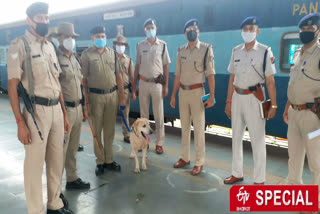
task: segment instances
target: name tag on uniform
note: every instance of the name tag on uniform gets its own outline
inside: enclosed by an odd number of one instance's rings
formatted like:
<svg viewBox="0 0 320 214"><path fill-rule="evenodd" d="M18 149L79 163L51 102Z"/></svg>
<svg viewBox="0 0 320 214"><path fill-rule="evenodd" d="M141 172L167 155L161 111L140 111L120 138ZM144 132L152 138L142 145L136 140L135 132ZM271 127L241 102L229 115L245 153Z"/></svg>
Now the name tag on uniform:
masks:
<svg viewBox="0 0 320 214"><path fill-rule="evenodd" d="M183 56L181 56L181 59L187 59L187 57Z"/></svg>
<svg viewBox="0 0 320 214"><path fill-rule="evenodd" d="M65 64L61 64L60 66L61 68L65 67L69 67L69 65Z"/></svg>
<svg viewBox="0 0 320 214"><path fill-rule="evenodd" d="M144 50L141 52L146 53L148 52L148 50Z"/></svg>
<svg viewBox="0 0 320 214"><path fill-rule="evenodd" d="M37 58L41 56L40 54L38 55L33 55L32 58Z"/></svg>
<svg viewBox="0 0 320 214"><path fill-rule="evenodd" d="M240 59L236 59L238 60L235 60L235 62L240 62Z"/></svg>

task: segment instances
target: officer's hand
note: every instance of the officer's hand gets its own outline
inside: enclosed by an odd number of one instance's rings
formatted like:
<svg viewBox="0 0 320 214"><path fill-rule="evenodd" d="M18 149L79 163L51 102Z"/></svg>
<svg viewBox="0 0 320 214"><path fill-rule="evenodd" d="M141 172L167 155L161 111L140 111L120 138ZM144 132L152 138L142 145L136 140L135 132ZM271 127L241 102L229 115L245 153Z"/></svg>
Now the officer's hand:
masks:
<svg viewBox="0 0 320 214"><path fill-rule="evenodd" d="M227 103L225 108L225 112L228 118L231 119L231 103Z"/></svg>
<svg viewBox="0 0 320 214"><path fill-rule="evenodd" d="M286 124L288 125L288 111L285 111L283 115L283 119Z"/></svg>
<svg viewBox="0 0 320 214"><path fill-rule="evenodd" d="M88 117L88 111L89 110L85 109L83 111L83 122L84 122L88 119L89 115Z"/></svg>
<svg viewBox="0 0 320 214"><path fill-rule="evenodd" d="M170 106L173 108L175 108L175 96L171 96L170 102Z"/></svg>
<svg viewBox="0 0 320 214"><path fill-rule="evenodd" d="M70 129L70 124L68 119L67 116L64 116L64 128L65 134L69 133Z"/></svg>
<svg viewBox="0 0 320 214"><path fill-rule="evenodd" d="M163 87L162 93L162 97L165 98L168 94L168 87Z"/></svg>
<svg viewBox="0 0 320 214"><path fill-rule="evenodd" d="M276 108L270 108L268 112L267 120L271 119L275 116L276 112Z"/></svg>
<svg viewBox="0 0 320 214"><path fill-rule="evenodd" d="M131 101L134 102L135 102L136 98L136 95L134 91L131 96Z"/></svg>
<svg viewBox="0 0 320 214"><path fill-rule="evenodd" d="M209 108L213 106L214 106L214 97L212 97L210 96L208 100L206 100L203 104L205 108Z"/></svg>
<svg viewBox="0 0 320 214"><path fill-rule="evenodd" d="M27 145L31 143L31 137L30 132L24 121L25 120L23 120L19 122L18 127L18 138L21 143L25 145Z"/></svg>

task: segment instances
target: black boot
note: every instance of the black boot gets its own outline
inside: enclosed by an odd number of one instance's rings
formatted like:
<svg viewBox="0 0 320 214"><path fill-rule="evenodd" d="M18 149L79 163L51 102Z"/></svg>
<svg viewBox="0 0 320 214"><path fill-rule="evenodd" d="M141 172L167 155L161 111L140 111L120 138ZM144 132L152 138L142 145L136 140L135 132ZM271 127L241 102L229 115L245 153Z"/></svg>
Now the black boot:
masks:
<svg viewBox="0 0 320 214"><path fill-rule="evenodd" d="M104 174L104 165L102 164L98 164L96 167L95 172L96 176L99 176Z"/></svg>
<svg viewBox="0 0 320 214"><path fill-rule="evenodd" d="M59 196L63 203L64 207L64 208L68 209L69 205L68 201L67 200L61 192L60 196Z"/></svg>
<svg viewBox="0 0 320 214"><path fill-rule="evenodd" d="M125 142L130 144L130 137L124 137L124 142Z"/></svg>
<svg viewBox="0 0 320 214"><path fill-rule="evenodd" d="M48 214L72 214L74 213L70 210L63 207L64 208L61 208L57 210L49 210L48 208L47 213Z"/></svg>
<svg viewBox="0 0 320 214"><path fill-rule="evenodd" d="M104 168L109 169L107 170L117 171L121 171L121 166L117 163L114 161L112 163L108 164L105 163L103 164Z"/></svg>
<svg viewBox="0 0 320 214"><path fill-rule="evenodd" d="M71 182L67 182L66 187L67 190L72 190L72 189L76 190L83 189L88 189L90 188L90 184L91 183L87 182L84 181L80 179L82 178L79 178L76 180Z"/></svg>
<svg viewBox="0 0 320 214"><path fill-rule="evenodd" d="M84 148L80 143L78 147L78 152L83 151L84 151Z"/></svg>

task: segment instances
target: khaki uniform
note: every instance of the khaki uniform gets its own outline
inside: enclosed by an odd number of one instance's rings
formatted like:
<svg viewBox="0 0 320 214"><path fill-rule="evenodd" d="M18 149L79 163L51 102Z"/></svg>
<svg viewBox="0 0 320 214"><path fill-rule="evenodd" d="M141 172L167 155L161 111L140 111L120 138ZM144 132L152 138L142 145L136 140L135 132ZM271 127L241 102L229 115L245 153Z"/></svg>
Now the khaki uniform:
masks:
<svg viewBox="0 0 320 214"><path fill-rule="evenodd" d="M69 57L65 55L60 48L58 51L58 58L59 62L62 72L59 79L61 84L64 100L66 102L73 102L78 106L72 107L68 107L66 104L66 110L70 125L70 129L69 133L65 135L64 144L64 165L66 170L66 174L67 182L71 182L78 179L76 164L76 156L80 140L81 129L83 116L82 107L80 101L82 97L81 88L82 75L80 66L74 54Z"/></svg>
<svg viewBox="0 0 320 214"><path fill-rule="evenodd" d="M63 203L59 197L60 193L60 185L63 168L63 144L64 126L63 115L60 103L53 106L34 105L35 117L43 137L44 141L41 141L31 116L24 107L23 114L26 124L30 131L31 137L31 144L25 146L24 178L25 190L28 212L30 214L44 214L45 210L43 205L42 186L42 177L44 160L46 163L48 200L47 209L56 210L63 207ZM47 41L41 42L33 35L28 30L23 37L25 37L31 49L31 60L34 85L34 95L45 98L58 99L61 90L58 77L61 72L54 48L51 43ZM7 57L8 75L8 79L17 79L21 80L23 85L29 94L28 79L25 64L26 56L25 47L22 39L16 39L11 44L9 48Z"/></svg>
<svg viewBox="0 0 320 214"><path fill-rule="evenodd" d="M109 164L113 162L113 155L112 146L115 133L115 126L119 100L117 91L116 90L110 93L100 94L89 92L88 96L90 109L90 116L100 149L102 154L98 151L95 144L94 151L97 158L95 163L100 164L106 163ZM106 46L104 52L100 54L95 47L90 47L82 53L82 69L83 75L87 80L88 89L93 88L104 90L109 90L116 86L116 76L120 71L118 65L115 74L115 55L113 50L107 47ZM102 146L101 135L103 129L104 143Z"/></svg>
<svg viewBox="0 0 320 214"><path fill-rule="evenodd" d="M234 91L232 98L231 114L232 126L232 150L233 155L232 166L232 175L239 178L243 176L243 145L242 140L246 127L248 127L253 152L254 168L254 182L259 183L265 182L266 158L265 133L265 119L261 118L259 105L260 101L252 94L246 95L241 95ZM259 83L264 83L263 64L264 56L265 52L268 47L259 43L256 40L256 42L252 49L248 51L245 48L245 44L242 44L234 48L228 69L231 74L235 74L234 82L234 86L242 89L246 89ZM275 74L276 70L274 64L272 63L273 57L271 49L269 48L266 60L265 76L267 77Z"/></svg>
<svg viewBox="0 0 320 214"><path fill-rule="evenodd" d="M129 80L131 75L132 76L134 72L134 66L131 58L127 56L124 54L122 58L120 60L118 56L118 58L120 69L120 70L122 74L122 78L124 87L128 86L130 82ZM125 89L124 92L124 97L126 105L126 107L124 111L123 111L125 119L129 127L129 122L130 102L130 94L129 89ZM124 137L128 137L130 136L128 131L122 120L122 129L123 135Z"/></svg>
<svg viewBox="0 0 320 214"><path fill-rule="evenodd" d="M136 63L140 65L139 71L139 75L147 79L156 78L159 74L163 74L163 66L171 63L171 61L168 52L167 46L165 42L156 38L156 42L151 46L147 39L140 42L137 47ZM141 117L149 118L149 113L150 95L152 98L152 107L156 125L156 145L163 146L164 140L164 118L163 109L162 84L156 84L152 82L145 82L141 80L139 83L139 97L140 109ZM165 51L163 57L162 56L163 50L165 46Z"/></svg>
<svg viewBox="0 0 320 214"><path fill-rule="evenodd" d="M179 108L181 124L182 138L181 138L183 150L181 157L186 162L190 161L190 146L191 120L193 121L194 129L194 140L196 155L195 166L202 166L205 162L205 109L201 101L201 97L205 95L205 91L203 87L191 90L185 90L180 88L179 93ZM204 83L206 75L207 76L215 74L213 59L213 51L211 45L198 41L194 49L191 50L187 44L179 48L177 56L176 67L176 71L175 75L180 78L180 83L185 86L189 86ZM208 48L208 52L206 60L206 70L204 70L204 65L203 65L205 54Z"/></svg>
<svg viewBox="0 0 320 214"><path fill-rule="evenodd" d="M309 168L312 174L312 184L316 185L320 185L320 159L319 155L320 147L320 136L309 140L307 135L311 132L320 129L320 119L310 110L296 110L290 107L288 113L288 148L289 158L288 165L289 169L288 180L288 184L303 184L302 177L305 155L307 154ZM305 74L314 79L320 79L319 65L320 55L320 44L317 43L303 53L301 50L297 50L294 56L293 61L294 65L291 67L289 84L287 93L289 103L296 105L300 105L308 103L314 103L314 98L320 97L320 86L319 82L308 78L302 73L302 69L304 69Z"/></svg>

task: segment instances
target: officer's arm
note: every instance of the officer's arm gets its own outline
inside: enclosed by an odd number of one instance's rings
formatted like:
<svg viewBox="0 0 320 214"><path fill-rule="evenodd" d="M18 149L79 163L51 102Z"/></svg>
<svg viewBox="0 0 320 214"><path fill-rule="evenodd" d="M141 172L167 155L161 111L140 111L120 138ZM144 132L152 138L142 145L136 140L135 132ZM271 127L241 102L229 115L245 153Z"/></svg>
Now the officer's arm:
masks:
<svg viewBox="0 0 320 214"><path fill-rule="evenodd" d="M214 99L215 83L215 73L214 60L214 56L212 47L210 44L206 61L206 74L208 78L208 81L210 93L210 98L214 103Z"/></svg>
<svg viewBox="0 0 320 214"><path fill-rule="evenodd" d="M131 58L130 68L129 66L129 71L130 81L133 82L134 78L134 68L132 59Z"/></svg>
<svg viewBox="0 0 320 214"><path fill-rule="evenodd" d="M169 74L169 65L167 64L165 65L163 65L164 74L165 78L165 87L168 88Z"/></svg>
<svg viewBox="0 0 320 214"><path fill-rule="evenodd" d="M136 91L137 86L136 88L136 86L139 74L139 71L140 65L136 63L135 67L134 76L132 87L133 91L134 94Z"/></svg>
<svg viewBox="0 0 320 214"><path fill-rule="evenodd" d="M16 120L18 124L21 121L25 122L21 112L19 100L18 96L17 87L19 83L20 80L18 79L12 79L8 80L8 93L12 109L13 112Z"/></svg>
<svg viewBox="0 0 320 214"><path fill-rule="evenodd" d="M124 90L122 77L121 73L117 73L116 76L116 80L118 88L119 94L120 106L124 106L125 105L124 102Z"/></svg>
<svg viewBox="0 0 320 214"><path fill-rule="evenodd" d="M272 75L267 77L266 78L266 84L268 91L271 102L271 106L272 105L276 106L276 89L275 84L274 75Z"/></svg>
<svg viewBox="0 0 320 214"><path fill-rule="evenodd" d="M82 80L83 90L85 101L85 106L89 105L88 104L88 93L87 78L85 77L84 76Z"/></svg>
<svg viewBox="0 0 320 214"><path fill-rule="evenodd" d="M229 103L231 102L233 93L234 93L234 87L233 85L235 74L231 73L229 79L228 89L227 100L225 100Z"/></svg>
<svg viewBox="0 0 320 214"><path fill-rule="evenodd" d="M208 81L210 93L210 98L214 99L215 83L215 76L216 75L212 74L208 76Z"/></svg>
<svg viewBox="0 0 320 214"><path fill-rule="evenodd" d="M180 49L178 49L176 61L176 69L174 81L173 88L171 96L171 98L175 98L176 93L178 89L180 86L180 80L181 68Z"/></svg>

